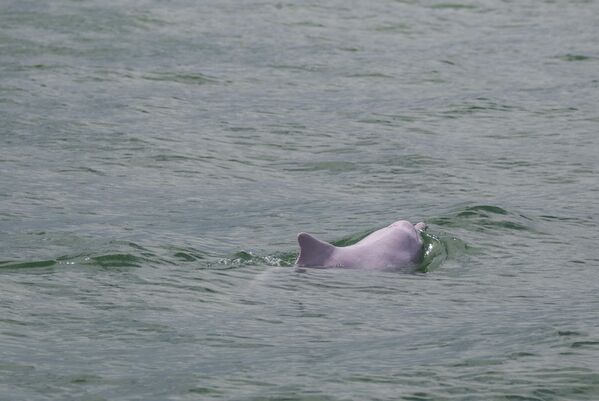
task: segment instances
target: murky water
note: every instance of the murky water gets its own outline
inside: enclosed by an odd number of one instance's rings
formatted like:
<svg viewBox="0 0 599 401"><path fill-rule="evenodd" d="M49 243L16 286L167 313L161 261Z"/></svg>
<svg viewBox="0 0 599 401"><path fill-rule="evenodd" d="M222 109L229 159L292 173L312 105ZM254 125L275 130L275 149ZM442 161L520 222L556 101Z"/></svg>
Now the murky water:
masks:
<svg viewBox="0 0 599 401"><path fill-rule="evenodd" d="M597 248L599 119L599 3L595 1L499 1L457 2L423 1L326 2L306 1L0 1L0 400L599 400L599 252ZM292 268L300 230L345 245L397 219L428 222L427 256L417 272L411 274Z"/></svg>

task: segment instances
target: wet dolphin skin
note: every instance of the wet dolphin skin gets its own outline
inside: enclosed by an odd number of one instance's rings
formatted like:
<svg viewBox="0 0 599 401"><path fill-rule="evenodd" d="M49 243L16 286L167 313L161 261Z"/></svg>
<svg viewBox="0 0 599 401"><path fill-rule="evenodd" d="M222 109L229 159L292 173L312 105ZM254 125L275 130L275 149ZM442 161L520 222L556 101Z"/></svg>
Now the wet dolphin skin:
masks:
<svg viewBox="0 0 599 401"><path fill-rule="evenodd" d="M420 232L427 228L423 222L414 225L408 221L400 220L372 233L355 244L344 247L338 247L326 242L322 241L307 233L298 233L298 240L300 251L296 263L297 267L330 267L375 269L379 270L396 269L416 264L422 257L423 242Z"/></svg>

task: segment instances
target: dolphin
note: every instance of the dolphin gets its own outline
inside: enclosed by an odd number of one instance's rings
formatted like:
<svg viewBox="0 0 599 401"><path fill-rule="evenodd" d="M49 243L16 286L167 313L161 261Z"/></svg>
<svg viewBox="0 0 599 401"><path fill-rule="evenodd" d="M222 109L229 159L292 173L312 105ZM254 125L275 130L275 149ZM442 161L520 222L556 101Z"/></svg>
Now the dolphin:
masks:
<svg viewBox="0 0 599 401"><path fill-rule="evenodd" d="M414 266L422 259L423 251L423 242L420 232L427 228L426 224L422 222L414 225L408 221L400 220L370 234L355 244L344 247L338 247L326 242L322 241L311 235L303 232L297 235L300 251L296 263L296 267L317 267L360 268L376 270L394 270Z"/></svg>

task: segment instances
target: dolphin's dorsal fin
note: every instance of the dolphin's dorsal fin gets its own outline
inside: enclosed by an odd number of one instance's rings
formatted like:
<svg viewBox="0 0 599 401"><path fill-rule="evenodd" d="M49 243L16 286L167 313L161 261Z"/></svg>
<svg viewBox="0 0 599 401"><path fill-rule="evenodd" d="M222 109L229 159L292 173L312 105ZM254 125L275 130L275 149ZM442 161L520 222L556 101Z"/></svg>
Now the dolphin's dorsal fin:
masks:
<svg viewBox="0 0 599 401"><path fill-rule="evenodd" d="M297 238L300 248L300 252L295 265L302 267L323 266L333 252L335 248L334 246L326 242L320 240L306 233L299 233Z"/></svg>

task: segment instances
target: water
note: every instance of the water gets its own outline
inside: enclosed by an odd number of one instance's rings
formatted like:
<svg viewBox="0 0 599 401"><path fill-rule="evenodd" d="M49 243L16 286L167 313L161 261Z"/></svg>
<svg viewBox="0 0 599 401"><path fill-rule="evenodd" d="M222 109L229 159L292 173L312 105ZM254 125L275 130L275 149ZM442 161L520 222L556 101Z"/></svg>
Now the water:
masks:
<svg viewBox="0 0 599 401"><path fill-rule="evenodd" d="M1 1L0 11L0 400L599 400L599 253L597 249L599 117L599 3L595 1L278 1ZM293 269L299 230L345 245L397 219L428 222L427 257L416 273L369 273L361 271Z"/></svg>

